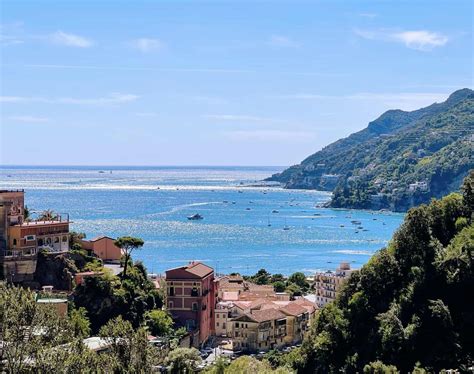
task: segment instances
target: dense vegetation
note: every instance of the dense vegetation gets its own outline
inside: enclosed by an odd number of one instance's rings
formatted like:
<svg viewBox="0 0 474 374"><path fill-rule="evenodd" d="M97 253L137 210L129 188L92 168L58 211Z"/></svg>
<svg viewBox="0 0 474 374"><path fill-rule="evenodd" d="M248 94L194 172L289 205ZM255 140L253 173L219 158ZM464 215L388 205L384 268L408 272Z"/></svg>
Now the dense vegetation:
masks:
<svg viewBox="0 0 474 374"><path fill-rule="evenodd" d="M277 273L272 275L264 269L260 269L255 275L249 276L244 276L244 280L245 279L258 285L272 285L275 292L286 292L292 297L297 296L301 296L305 294L309 291L310 285L306 278L305 274L301 272L296 272L286 278L281 274Z"/></svg>
<svg viewBox="0 0 474 374"><path fill-rule="evenodd" d="M385 113L363 130L329 145L300 163L268 179L281 182L288 188L301 188L318 189L334 191L334 196L331 203L332 207L390 209L404 211L413 206L429 202L432 197L438 198L456 190L464 177L474 166L474 160L472 156L474 121L474 94L469 88L454 92L445 102L410 112L392 110ZM416 188L410 192L409 185L417 182L426 182L426 188Z"/></svg>
<svg viewBox="0 0 474 374"><path fill-rule="evenodd" d="M416 366L435 372L445 369L459 369L464 370L473 365L474 354L474 172L463 184L463 195L453 194L430 204L411 209L388 247L379 251L360 271L353 274L334 303L330 303L320 311L309 335L305 341L294 365L302 372L395 372L395 368L403 372L411 372Z"/></svg>

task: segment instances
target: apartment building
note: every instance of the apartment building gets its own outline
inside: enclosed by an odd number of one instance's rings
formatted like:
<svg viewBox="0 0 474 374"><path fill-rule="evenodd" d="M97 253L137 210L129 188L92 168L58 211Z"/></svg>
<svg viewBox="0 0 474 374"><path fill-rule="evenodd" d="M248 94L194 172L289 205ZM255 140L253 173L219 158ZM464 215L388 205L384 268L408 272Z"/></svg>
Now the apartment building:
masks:
<svg viewBox="0 0 474 374"><path fill-rule="evenodd" d="M358 269L351 269L349 262L342 262L335 272L329 271L322 273L317 273L314 278L315 284L315 288L316 302L319 307L323 306L330 302L334 301L342 285L352 272L356 271Z"/></svg>
<svg viewBox="0 0 474 374"><path fill-rule="evenodd" d="M49 252L66 252L69 248L69 218L67 214L56 214L45 220L25 220L24 191L20 190L13 191L1 190L0 195L0 277L13 282L20 282L32 280L36 267L38 251L43 249Z"/></svg>
<svg viewBox="0 0 474 374"><path fill-rule="evenodd" d="M167 307L177 325L186 327L189 332L198 340L191 343L196 346L205 343L214 332L215 323L214 320L215 297L214 282L214 270L210 267L200 262L191 262L184 266L172 269L166 271L165 276L167 291Z"/></svg>

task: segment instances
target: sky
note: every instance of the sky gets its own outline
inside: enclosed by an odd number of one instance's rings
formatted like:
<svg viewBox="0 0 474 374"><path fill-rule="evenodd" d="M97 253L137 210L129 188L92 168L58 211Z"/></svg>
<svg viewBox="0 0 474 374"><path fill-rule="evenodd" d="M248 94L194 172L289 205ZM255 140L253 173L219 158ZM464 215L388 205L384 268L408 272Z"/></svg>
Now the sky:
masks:
<svg viewBox="0 0 474 374"><path fill-rule="evenodd" d="M85 0L81 1L3 0L0 4L0 147L0 165L273 165L284 166L294 164L332 142L361 129L388 109L412 110L445 100L454 90L473 86L473 2L469 0L430 1L296 1L127 1Z"/></svg>

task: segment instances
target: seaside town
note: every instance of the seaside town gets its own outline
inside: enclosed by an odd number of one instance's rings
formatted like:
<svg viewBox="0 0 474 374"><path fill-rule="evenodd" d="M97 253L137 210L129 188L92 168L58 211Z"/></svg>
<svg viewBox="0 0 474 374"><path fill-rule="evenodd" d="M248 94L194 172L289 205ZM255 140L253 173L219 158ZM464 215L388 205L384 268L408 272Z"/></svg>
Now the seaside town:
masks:
<svg viewBox="0 0 474 374"><path fill-rule="evenodd" d="M163 274L148 274L148 279L163 296L162 309L171 317L173 329L185 328L178 342L179 347L199 349L203 361L201 368L213 363L222 355L232 359L244 354L256 355L261 358L267 351L276 350L288 352L299 346L320 308L335 299L342 284L352 271L349 263L341 263L339 268L301 279L310 287L304 292L276 292L273 284L258 284L239 274L216 274L213 268L201 262L193 261L167 271ZM74 302L75 288L83 286L93 279L102 277L109 272L120 276L125 270L123 260L125 253L116 239L105 236L90 239L85 239L70 231L70 220L68 214L57 214L52 211L41 212L37 218L33 218L25 205L25 190L0 190L0 276L8 283L30 287L35 290L37 303L52 306L59 317L66 318L70 301ZM59 257L76 256L79 251L83 251L96 262L102 265L97 270L73 271L44 265L45 261L53 264ZM98 336L84 337L85 346L97 351L106 351L110 345L107 340ZM168 348L167 336L150 336L149 343ZM284 277L278 274L278 281L284 281Z"/></svg>

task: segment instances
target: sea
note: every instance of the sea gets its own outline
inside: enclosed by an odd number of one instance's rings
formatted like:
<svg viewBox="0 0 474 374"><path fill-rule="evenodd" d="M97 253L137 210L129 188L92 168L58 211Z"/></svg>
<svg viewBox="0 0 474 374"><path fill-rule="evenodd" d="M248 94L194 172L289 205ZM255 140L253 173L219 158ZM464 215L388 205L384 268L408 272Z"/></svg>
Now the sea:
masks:
<svg viewBox="0 0 474 374"><path fill-rule="evenodd" d="M143 248L133 253L133 259L143 261L149 272L160 274L168 269L183 265L192 260L203 261L222 274L235 272L250 275L263 268L272 273L291 274L297 270L309 275L319 271L333 270L343 261L350 262L352 267L359 268L378 250L386 245L403 220L403 214L397 213L321 208L332 197L328 192L301 190L287 190L275 185L262 187L261 181L274 173L281 171L284 167L158 167L14 166L0 166L0 189L25 189L25 201L33 216L46 209L69 215L72 230L85 233L88 239L103 235L114 237L130 235L140 237L146 242ZM192 214L200 214L203 220L188 220Z"/></svg>

